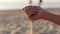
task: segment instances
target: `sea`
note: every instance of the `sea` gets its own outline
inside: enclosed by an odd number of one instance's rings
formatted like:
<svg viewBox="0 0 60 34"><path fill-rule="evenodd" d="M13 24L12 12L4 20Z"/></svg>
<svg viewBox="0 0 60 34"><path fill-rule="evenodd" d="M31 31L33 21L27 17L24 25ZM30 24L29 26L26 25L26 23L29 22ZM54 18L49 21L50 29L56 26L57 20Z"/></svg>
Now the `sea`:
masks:
<svg viewBox="0 0 60 34"><path fill-rule="evenodd" d="M25 7L25 6L29 6L29 3L0 3L0 10L11 9L21 9ZM60 3L42 3L40 6L40 7L45 8L60 8ZM34 3L31 5L38 6L38 3Z"/></svg>

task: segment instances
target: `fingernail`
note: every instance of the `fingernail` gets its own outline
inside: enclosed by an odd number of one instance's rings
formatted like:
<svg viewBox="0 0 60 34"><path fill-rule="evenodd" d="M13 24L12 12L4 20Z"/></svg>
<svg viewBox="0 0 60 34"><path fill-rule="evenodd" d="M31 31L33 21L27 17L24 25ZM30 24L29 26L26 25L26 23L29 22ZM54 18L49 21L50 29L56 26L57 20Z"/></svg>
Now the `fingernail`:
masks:
<svg viewBox="0 0 60 34"><path fill-rule="evenodd" d="M24 8L21 9L24 11Z"/></svg>

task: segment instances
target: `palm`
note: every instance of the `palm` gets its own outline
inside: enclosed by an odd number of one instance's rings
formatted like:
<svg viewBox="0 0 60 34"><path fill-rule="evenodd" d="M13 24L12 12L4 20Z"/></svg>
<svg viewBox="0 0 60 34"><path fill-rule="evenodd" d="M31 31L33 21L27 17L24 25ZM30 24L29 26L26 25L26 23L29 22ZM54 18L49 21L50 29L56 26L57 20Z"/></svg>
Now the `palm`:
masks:
<svg viewBox="0 0 60 34"><path fill-rule="evenodd" d="M29 20L30 19L35 20L41 18L38 16L42 16L39 14L42 14L43 11L42 10L39 6L28 6L22 9L26 9L24 10L23 10L26 14Z"/></svg>

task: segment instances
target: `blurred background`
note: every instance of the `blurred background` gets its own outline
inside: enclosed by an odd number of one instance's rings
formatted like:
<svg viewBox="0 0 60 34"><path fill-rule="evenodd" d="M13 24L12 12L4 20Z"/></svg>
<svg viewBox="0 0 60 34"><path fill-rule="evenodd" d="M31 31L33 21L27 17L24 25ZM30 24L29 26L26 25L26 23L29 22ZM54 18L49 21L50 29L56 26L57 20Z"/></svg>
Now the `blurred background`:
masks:
<svg viewBox="0 0 60 34"><path fill-rule="evenodd" d="M0 34L30 34L31 29L30 31L30 29L31 25L26 18L24 13L21 9L24 7L29 5L29 0L0 0ZM32 29L33 33L34 34L60 34L60 26L50 21L41 19L39 20L38 20L31 24L33 24L33 31ZM55 14L60 15L60 0L41 0L43 1L41 5L40 6L45 10L51 13ZM33 1L33 5L38 5L39 0L31 0Z"/></svg>
<svg viewBox="0 0 60 34"><path fill-rule="evenodd" d="M0 0L0 7L1 11L3 9L20 9L28 5L29 5L29 0ZM43 1L41 7L46 8L60 8L60 0L41 0ZM37 5L39 0L32 0L33 4L33 5Z"/></svg>

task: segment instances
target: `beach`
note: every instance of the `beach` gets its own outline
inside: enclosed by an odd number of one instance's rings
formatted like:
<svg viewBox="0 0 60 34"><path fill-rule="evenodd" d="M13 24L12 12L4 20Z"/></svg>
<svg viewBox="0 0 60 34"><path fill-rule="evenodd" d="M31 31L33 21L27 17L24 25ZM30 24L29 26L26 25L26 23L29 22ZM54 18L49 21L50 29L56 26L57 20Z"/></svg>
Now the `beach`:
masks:
<svg viewBox="0 0 60 34"><path fill-rule="evenodd" d="M25 15L23 11L19 9L14 9L16 10L0 10L0 34L30 34L30 26L31 26L27 19L26 19ZM32 23L33 25L33 31L32 29L33 33L34 34L60 34L60 26L50 21L41 19L39 20L38 20ZM47 8L45 9L44 7L44 11L45 10L51 13L55 14L60 15L60 8Z"/></svg>

